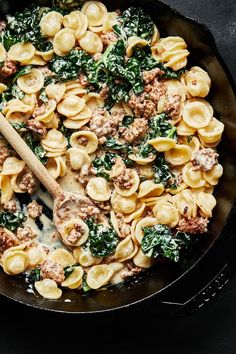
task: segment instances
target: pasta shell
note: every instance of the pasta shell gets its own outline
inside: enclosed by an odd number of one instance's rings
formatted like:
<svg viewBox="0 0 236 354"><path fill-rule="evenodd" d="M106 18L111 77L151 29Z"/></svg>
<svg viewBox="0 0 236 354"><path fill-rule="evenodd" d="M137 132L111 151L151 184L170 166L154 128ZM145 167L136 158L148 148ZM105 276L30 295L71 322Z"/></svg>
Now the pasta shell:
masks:
<svg viewBox="0 0 236 354"><path fill-rule="evenodd" d="M111 191L109 187L109 184L104 178L100 177L95 177L90 179L86 187L87 193L90 197L91 198L96 201L107 201L110 199L111 195Z"/></svg>
<svg viewBox="0 0 236 354"><path fill-rule="evenodd" d="M36 68L32 69L30 73L25 75L20 76L17 80L17 84L22 91L28 94L32 94L40 91L42 88L44 84L44 78L42 72L38 69L34 69Z"/></svg>
<svg viewBox="0 0 236 354"><path fill-rule="evenodd" d="M107 284L111 278L113 274L113 271L108 265L104 264L102 265L98 265L92 266L89 270L87 274L87 278L86 280L89 287L93 289L98 289Z"/></svg>
<svg viewBox="0 0 236 354"><path fill-rule="evenodd" d="M84 272L82 267L78 266L76 266L73 271L66 280L61 283L61 286L70 288L71 289L75 289L79 288L82 283L82 279Z"/></svg>
<svg viewBox="0 0 236 354"><path fill-rule="evenodd" d="M62 290L58 288L57 284L54 280L48 279L43 279L45 280L35 282L34 286L38 292L43 298L55 300L60 298L62 295Z"/></svg>
<svg viewBox="0 0 236 354"><path fill-rule="evenodd" d="M11 46L11 47L8 52L8 58L13 61L24 62L30 61L33 57L35 54L36 50L34 46L29 42L25 42L27 43L17 43Z"/></svg>

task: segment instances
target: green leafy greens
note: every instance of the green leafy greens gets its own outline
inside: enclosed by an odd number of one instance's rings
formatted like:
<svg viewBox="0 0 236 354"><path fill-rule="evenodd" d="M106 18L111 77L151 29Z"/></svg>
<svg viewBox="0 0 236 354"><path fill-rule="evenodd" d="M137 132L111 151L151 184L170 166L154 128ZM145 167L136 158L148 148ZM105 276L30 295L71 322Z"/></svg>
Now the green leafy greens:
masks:
<svg viewBox="0 0 236 354"><path fill-rule="evenodd" d="M153 165L154 178L154 182L157 184L161 183L166 187L170 186L169 185L170 180L173 178L173 173L172 173L169 165L164 158L164 155L159 153Z"/></svg>
<svg viewBox="0 0 236 354"><path fill-rule="evenodd" d="M120 37L126 41L129 37L133 36L137 36L143 39L147 40L151 40L153 36L154 32L154 24L149 14L146 14L141 8L131 7L126 10L123 13L118 19L119 23L113 27L116 34Z"/></svg>
<svg viewBox="0 0 236 354"><path fill-rule="evenodd" d="M141 247L144 254L149 257L154 258L162 257L170 259L171 261L178 262L180 258L180 252L182 248L188 248L190 241L190 236L185 233L177 233L174 238L171 231L166 225L157 224L157 225L150 227L143 227L144 236L141 243Z"/></svg>
<svg viewBox="0 0 236 354"><path fill-rule="evenodd" d="M22 227L24 220L25 222L27 218L25 214L21 212L14 212L16 213L8 212L0 212L0 226L4 227L10 230L11 231L15 231L18 227Z"/></svg>
<svg viewBox="0 0 236 354"><path fill-rule="evenodd" d="M142 142L139 147L139 156L145 158L152 154L152 155L156 155L157 151L149 144L148 145L148 141L157 137L166 137L174 139L177 139L176 131L176 127L173 127L168 121L168 116L164 113L158 115L150 120L149 125L149 132L145 138Z"/></svg>
<svg viewBox="0 0 236 354"><path fill-rule="evenodd" d="M37 157L43 164L46 164L48 160L48 159L46 156L46 152L42 146L40 145L38 141L34 139L33 134L30 132L26 132L23 136L23 138L27 144Z"/></svg>
<svg viewBox="0 0 236 354"><path fill-rule="evenodd" d="M93 162L93 166L96 170L96 175L104 178L107 180L109 180L109 175L108 171L110 171L115 163L115 160L118 155L117 155L113 153L106 153L105 155L100 158L96 157Z"/></svg>
<svg viewBox="0 0 236 354"><path fill-rule="evenodd" d="M47 51L52 49L52 43L46 39L41 35L39 23L43 14L42 10L39 7L31 5L33 6L26 8L21 12L17 12L7 25L6 30L1 33L1 42L8 51L12 45L21 42L31 42L38 50L43 51Z"/></svg>
<svg viewBox="0 0 236 354"><path fill-rule="evenodd" d="M94 257L105 257L110 255L114 253L119 239L117 234L115 230L111 227L104 227L106 226L100 224L96 224L92 218L86 220L86 222L89 228L89 236L88 241L89 247L91 252Z"/></svg>

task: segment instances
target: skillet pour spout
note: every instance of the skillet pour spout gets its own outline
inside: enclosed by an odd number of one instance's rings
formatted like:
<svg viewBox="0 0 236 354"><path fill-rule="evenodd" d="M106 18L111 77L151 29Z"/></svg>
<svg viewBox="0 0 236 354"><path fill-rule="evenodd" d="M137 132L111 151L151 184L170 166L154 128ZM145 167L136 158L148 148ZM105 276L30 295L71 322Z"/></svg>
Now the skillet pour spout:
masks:
<svg viewBox="0 0 236 354"><path fill-rule="evenodd" d="M233 223L236 191L236 114L235 87L232 77L218 52L212 35L205 25L200 24L193 20L186 18L168 6L156 0L110 0L103 3L111 10L119 8L124 9L130 6L140 6L145 10L150 13L162 36L180 36L184 38L191 54L189 60L191 66L198 65L208 72L213 83L210 95L208 99L214 108L216 118L222 121L225 126L225 130L222 141L219 147L219 152L222 159L221 163L224 168L224 174L215 192L215 196L217 200L217 206L214 210L214 216L210 225L209 233L190 255L180 264L160 265L136 281L118 287L81 296L72 291L68 291L63 294L62 298L56 301L49 301L27 291L27 285L22 277L10 277L0 271L0 293L13 300L36 308L53 311L80 314L89 314L100 313L129 308L134 305L141 306L151 306L156 313L171 312L188 307L190 298L199 299L199 303L205 300L194 295L201 294L201 290L207 288L207 284L214 284L220 276L224 284L233 271L229 250L234 239L233 235L234 221ZM20 1L0 1L1 18L4 18L5 14L15 12L30 4L30 0ZM34 1L40 5L51 5L46 1Z"/></svg>

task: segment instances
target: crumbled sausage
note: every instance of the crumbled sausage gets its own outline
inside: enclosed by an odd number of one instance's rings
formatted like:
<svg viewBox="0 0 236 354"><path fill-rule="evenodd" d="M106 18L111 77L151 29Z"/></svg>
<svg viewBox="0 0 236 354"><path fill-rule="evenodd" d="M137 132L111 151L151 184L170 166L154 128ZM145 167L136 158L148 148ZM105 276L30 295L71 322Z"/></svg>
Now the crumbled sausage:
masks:
<svg viewBox="0 0 236 354"><path fill-rule="evenodd" d="M156 78L154 81L149 84L145 85L143 95L145 95L145 98L150 100L154 102L157 105L159 101L162 96L166 95L167 90L165 85L162 81L158 81Z"/></svg>
<svg viewBox="0 0 236 354"><path fill-rule="evenodd" d="M25 193L26 192L30 193L28 194L33 194L37 189L39 185L39 182L35 175L32 172L28 167L25 167L21 175L19 176L20 180L18 185L21 191Z"/></svg>
<svg viewBox="0 0 236 354"><path fill-rule="evenodd" d="M17 68L16 64L12 61L9 59L7 57L3 65L0 69L0 75L2 75L2 77L7 78L11 76L15 73L16 73L17 69Z"/></svg>
<svg viewBox="0 0 236 354"><path fill-rule="evenodd" d="M100 97L105 100L108 98L109 88L110 87L106 84L104 84L100 92Z"/></svg>
<svg viewBox="0 0 236 354"><path fill-rule="evenodd" d="M5 211L14 212L12 213L16 212L16 201L12 200L11 200L7 202L6 202L3 207Z"/></svg>
<svg viewBox="0 0 236 354"><path fill-rule="evenodd" d="M102 202L96 201L93 202L106 214L110 212L111 210L111 205L109 201Z"/></svg>
<svg viewBox="0 0 236 354"><path fill-rule="evenodd" d="M109 46L111 44L115 42L117 42L118 39L115 33L113 32L109 32L106 34L101 35L101 39L102 41L105 46Z"/></svg>
<svg viewBox="0 0 236 354"><path fill-rule="evenodd" d="M132 169L129 169L125 168L122 172L122 173L115 177L113 179L114 185L115 183L117 187L121 189L129 189L133 186Z"/></svg>
<svg viewBox="0 0 236 354"><path fill-rule="evenodd" d="M106 141L106 137L108 136L112 136L116 133L117 127L119 123L119 118L115 116L106 116L104 115L105 111L102 109L98 109L93 112L93 115L89 125L91 131L93 131L97 136L100 144L104 144Z"/></svg>
<svg viewBox="0 0 236 354"><path fill-rule="evenodd" d="M131 227L130 225L125 223L123 214L118 213L116 216L117 216L118 226L120 232L120 236L121 238L125 238L131 234Z"/></svg>
<svg viewBox="0 0 236 354"><path fill-rule="evenodd" d="M142 118L136 118L132 124L127 128L126 127L123 133L122 132L122 137L129 143L131 144L138 140L142 138L146 135L148 128L148 123L146 119Z"/></svg>
<svg viewBox="0 0 236 354"><path fill-rule="evenodd" d="M56 262L55 262L48 259L44 261L41 266L41 270L40 274L43 279L51 279L58 283L60 283L64 281L65 279L64 270L62 265Z"/></svg>
<svg viewBox="0 0 236 354"><path fill-rule="evenodd" d="M156 112L156 106L154 102L149 99L146 99L146 94L143 94L139 95L132 95L129 101L129 105L134 111L136 115L136 116L140 117L149 118L154 116Z"/></svg>
<svg viewBox="0 0 236 354"><path fill-rule="evenodd" d="M45 136L47 132L46 127L43 125L44 124L36 119L31 119L26 122L26 127L33 132L43 137Z"/></svg>
<svg viewBox="0 0 236 354"><path fill-rule="evenodd" d="M86 88L88 85L89 87L89 83L87 77L87 76L81 73L79 76L78 81L80 85Z"/></svg>
<svg viewBox="0 0 236 354"><path fill-rule="evenodd" d="M169 117L173 119L174 120L179 117L181 109L181 105L180 96L176 94L177 95L168 95L167 103L166 103L164 107L163 112L169 115Z"/></svg>
<svg viewBox="0 0 236 354"><path fill-rule="evenodd" d="M95 61L99 61L101 58L102 57L102 53L96 52L98 53L96 53L92 56Z"/></svg>
<svg viewBox="0 0 236 354"><path fill-rule="evenodd" d="M182 218L179 222L179 223L176 230L184 232L191 234L199 234L206 233L207 231L207 226L209 222L210 221L206 218L200 217L194 217L189 219L185 218Z"/></svg>
<svg viewBox="0 0 236 354"><path fill-rule="evenodd" d="M45 78L47 77L51 77L56 75L46 66L42 66L44 67L40 67L39 69L42 73Z"/></svg>
<svg viewBox="0 0 236 354"><path fill-rule="evenodd" d="M194 170L201 170L205 172L207 172L213 169L214 166L218 164L218 156L219 156L213 149L209 148L205 148L195 152L194 151L191 161Z"/></svg>
<svg viewBox="0 0 236 354"><path fill-rule="evenodd" d="M155 78L160 76L164 74L164 71L160 70L162 69L156 68L148 71L144 71L143 73L143 77L145 84L149 84L150 82L154 81Z"/></svg>
<svg viewBox="0 0 236 354"><path fill-rule="evenodd" d="M2 146L0 149L0 166L2 166L4 162L7 158L11 156L11 153L8 147Z"/></svg>
<svg viewBox="0 0 236 354"><path fill-rule="evenodd" d="M34 200L32 202L28 204L27 208L28 212L28 214L31 218L35 219L42 215L43 209L44 208L40 205Z"/></svg>
<svg viewBox="0 0 236 354"><path fill-rule="evenodd" d="M68 243L71 245L75 245L81 238L84 235L85 231L80 224L75 224L73 229L70 232L67 238Z"/></svg>
<svg viewBox="0 0 236 354"><path fill-rule="evenodd" d="M34 109L32 116L35 118L42 115L46 112L46 106L47 105L43 104L39 106L37 104L36 107Z"/></svg>
<svg viewBox="0 0 236 354"><path fill-rule="evenodd" d="M121 272L121 277L124 279L128 278L126 277L130 277L137 276L142 270L142 268L137 266L132 262L134 261L128 261L127 263L126 261L126 265L125 267Z"/></svg>
<svg viewBox="0 0 236 354"><path fill-rule="evenodd" d="M6 29L7 23L6 21L2 20L0 22L0 33L4 31Z"/></svg>
<svg viewBox="0 0 236 354"><path fill-rule="evenodd" d="M7 232L6 232L4 228L0 227L0 254L1 256L4 252L6 250L12 247L17 246L19 242L17 238L13 233Z"/></svg>
<svg viewBox="0 0 236 354"><path fill-rule="evenodd" d="M144 87L144 92L140 95L132 95L129 101L129 105L134 111L137 117L143 117L148 119L149 118L155 116L156 112L157 104L161 96L165 95L166 91L166 89L165 85L157 80L154 80L152 83L148 84Z"/></svg>
<svg viewBox="0 0 236 354"><path fill-rule="evenodd" d="M18 227L16 232L16 236L20 242L26 242L31 241L37 236L37 232L32 229L28 224L27 226L23 227Z"/></svg>

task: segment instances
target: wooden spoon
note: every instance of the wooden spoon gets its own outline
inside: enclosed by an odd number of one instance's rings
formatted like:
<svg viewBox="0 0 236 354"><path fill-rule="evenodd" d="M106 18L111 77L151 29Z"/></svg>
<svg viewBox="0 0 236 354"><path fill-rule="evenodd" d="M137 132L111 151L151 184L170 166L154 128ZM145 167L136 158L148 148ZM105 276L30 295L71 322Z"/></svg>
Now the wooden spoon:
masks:
<svg viewBox="0 0 236 354"><path fill-rule="evenodd" d="M66 245L71 247L73 245L67 242L64 237L64 225L73 219L79 219L83 225L82 220L92 216L100 220L105 219L105 216L102 212L89 198L78 193L65 192L61 187L54 179L28 146L16 131L0 112L0 132L10 144L17 153L26 163L31 170L45 187L54 199L53 222L62 240Z"/></svg>

